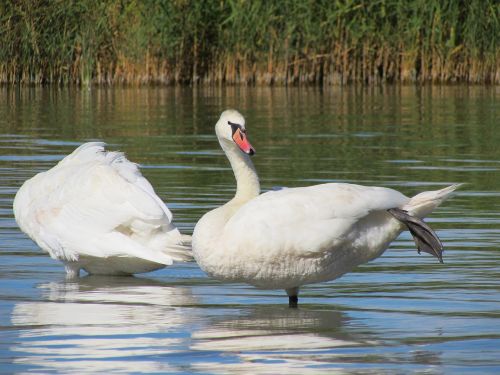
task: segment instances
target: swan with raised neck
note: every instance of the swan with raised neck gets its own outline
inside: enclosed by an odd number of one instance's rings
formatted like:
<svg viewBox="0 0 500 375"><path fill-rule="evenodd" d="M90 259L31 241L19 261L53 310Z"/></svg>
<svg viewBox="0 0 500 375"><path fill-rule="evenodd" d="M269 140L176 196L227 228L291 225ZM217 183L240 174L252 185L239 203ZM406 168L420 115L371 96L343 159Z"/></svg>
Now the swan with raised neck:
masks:
<svg viewBox="0 0 500 375"><path fill-rule="evenodd" d="M237 183L236 195L228 203L205 214L196 225L192 238L193 254L201 269L211 276L222 280L248 283L263 289L285 289L289 297L290 306L297 307L299 287L306 284L332 280L350 271L357 266L380 256L404 228L410 229L419 250L430 253L442 261L442 246L436 235L421 219L447 198L460 185L453 185L440 190L424 192L410 198L392 189L380 187L367 187L353 184L333 183L272 191L261 194L259 180L250 157L256 152L248 141L244 117L236 110L227 110L222 113L215 127L218 140L231 164Z"/></svg>

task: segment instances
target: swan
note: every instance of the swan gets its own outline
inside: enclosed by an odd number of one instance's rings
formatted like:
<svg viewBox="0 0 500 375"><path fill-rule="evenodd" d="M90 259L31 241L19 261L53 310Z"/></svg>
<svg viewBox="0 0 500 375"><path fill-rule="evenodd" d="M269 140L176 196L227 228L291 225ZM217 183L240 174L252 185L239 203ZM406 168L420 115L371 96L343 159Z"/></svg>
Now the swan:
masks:
<svg viewBox="0 0 500 375"><path fill-rule="evenodd" d="M149 272L170 265L175 261L186 261L192 258L190 236L182 235L172 222L172 214L140 172L136 164L129 161L122 152L106 152L104 142L89 142L81 145L49 170L38 174L24 183L18 191L13 202L13 209L16 222L23 231L53 258L63 261L68 277L77 277L82 269L90 274L121 275Z"/></svg>
<svg viewBox="0 0 500 375"><path fill-rule="evenodd" d="M299 290L303 285L336 279L359 265L379 257L396 237L406 228L411 231L419 251L431 253L442 262L442 245L433 231L421 219L447 198L461 184L456 184L440 190L424 192L410 198L392 189L380 187L369 187L344 183L329 183L306 187L288 188L260 194L259 179L250 157L256 152L248 140L244 118L237 110L225 110L214 127L219 142L233 169L237 185L235 196L227 203L205 214L195 226L192 239L193 255L202 270L210 276L225 281L247 283L263 289L284 289L289 297L289 306L297 307Z"/></svg>

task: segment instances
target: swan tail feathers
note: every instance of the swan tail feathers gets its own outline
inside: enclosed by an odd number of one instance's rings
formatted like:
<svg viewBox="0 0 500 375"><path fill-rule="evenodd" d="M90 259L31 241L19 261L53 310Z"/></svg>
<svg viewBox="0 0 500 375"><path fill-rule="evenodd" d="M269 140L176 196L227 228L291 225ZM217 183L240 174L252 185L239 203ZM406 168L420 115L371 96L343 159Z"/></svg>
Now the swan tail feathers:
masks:
<svg viewBox="0 0 500 375"><path fill-rule="evenodd" d="M439 190L433 191L429 191L423 192L411 198L409 202L402 209L408 212L410 216L422 218L429 214L444 201L452 196L455 190L464 184L455 184Z"/></svg>
<svg viewBox="0 0 500 375"><path fill-rule="evenodd" d="M191 235L181 234L181 243L186 246L191 246L192 242L192 237Z"/></svg>
<svg viewBox="0 0 500 375"><path fill-rule="evenodd" d="M177 244L171 244L163 251L175 261L184 262L192 261L193 259L191 240L191 236L182 234L181 239Z"/></svg>
<svg viewBox="0 0 500 375"><path fill-rule="evenodd" d="M190 246L188 247L182 245L179 245L175 246L170 246L167 251L169 256L175 261L180 262L188 262L193 260L194 258Z"/></svg>

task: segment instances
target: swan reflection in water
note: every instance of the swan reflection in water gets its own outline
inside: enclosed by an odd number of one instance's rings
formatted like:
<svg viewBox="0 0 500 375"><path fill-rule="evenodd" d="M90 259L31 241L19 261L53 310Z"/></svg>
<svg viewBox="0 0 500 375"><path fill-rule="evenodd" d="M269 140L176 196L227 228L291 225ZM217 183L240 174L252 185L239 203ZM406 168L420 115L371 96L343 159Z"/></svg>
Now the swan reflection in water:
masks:
<svg viewBox="0 0 500 375"><path fill-rule="evenodd" d="M23 363L42 370L58 370L81 373L90 373L110 371L145 372L166 372L172 370L167 357L175 356L182 346L183 336L189 336L193 310L185 308L198 303L188 287L168 284L149 279L129 277L107 277L90 276L71 282L54 282L38 285L42 292L42 301L22 302L15 305L11 317L13 326L22 326L18 342L11 350L14 354L16 363ZM159 355L166 356L165 360L159 361L154 358Z"/></svg>
<svg viewBox="0 0 500 375"><path fill-rule="evenodd" d="M210 326L193 333L193 343L190 349L198 351L219 351L224 356L234 356L231 361L206 361L193 364L193 369L217 373L282 373L293 374L314 373L315 368L320 367L318 373L325 373L324 365L338 358L334 353L339 350L338 355L345 348L351 348L376 344L361 337L357 337L344 328L349 321L342 312L327 310L290 309L287 307L262 305L249 308L248 313L236 318L225 317L214 320ZM329 374L333 371L335 366L330 363L327 367Z"/></svg>
<svg viewBox="0 0 500 375"><path fill-rule="evenodd" d="M158 281L141 278L119 278L90 276L75 281L46 283L37 286L42 292L40 301L25 301L17 303L12 312L12 324L20 329L16 345L10 348L16 364L28 366L29 370L87 373L124 371L129 372L176 372L183 371L220 372L236 370L284 370L290 366L303 368L315 363L312 355L321 355L321 350L365 344L342 329L346 321L341 312L334 311L294 310L279 306L247 305L240 309L232 305L212 306L209 312L200 301L196 287L168 284ZM185 361L187 355L192 364L187 367ZM279 364L266 362L281 358ZM299 358L297 353L310 353Z"/></svg>
<svg viewBox="0 0 500 375"><path fill-rule="evenodd" d="M417 367L441 364L441 353L412 348L402 353L390 342L386 341L377 329L365 325L364 321L349 318L346 313L321 306L307 306L297 310L284 307L262 305L250 307L243 316L233 317L223 316L213 319L210 326L202 328L192 334L191 350L217 353L222 360L206 360L191 364L194 371L229 374L235 373L262 374L345 373L349 368L354 372L368 368L376 369L379 363L381 371L388 365L403 369L411 363Z"/></svg>
<svg viewBox="0 0 500 375"><path fill-rule="evenodd" d="M16 343L10 349L14 363L30 371L87 373L126 372L166 373L171 372L234 373L322 373L345 372L346 366L362 367L375 360L379 363L440 363L439 354L422 351L402 354L393 351L380 333L365 325L364 321L351 320L345 312L338 311L334 306L312 305L294 309L274 304L236 306L223 304L207 306L202 303L205 286L174 285L159 281L140 278L119 278L90 276L75 281L45 283L37 287L42 290L41 301L24 301L16 304L11 315L12 325L18 327Z"/></svg>

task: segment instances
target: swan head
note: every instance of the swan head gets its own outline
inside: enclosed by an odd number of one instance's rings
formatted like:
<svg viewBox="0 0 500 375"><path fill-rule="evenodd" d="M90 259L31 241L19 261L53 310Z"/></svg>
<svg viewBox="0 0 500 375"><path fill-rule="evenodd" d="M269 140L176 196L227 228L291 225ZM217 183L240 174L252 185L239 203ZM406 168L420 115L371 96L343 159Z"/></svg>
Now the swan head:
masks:
<svg viewBox="0 0 500 375"><path fill-rule="evenodd" d="M222 113L215 127L217 136L223 148L228 147L234 147L235 144L243 153L249 155L255 155L255 150L249 142L247 136L244 117L237 111L230 108Z"/></svg>

